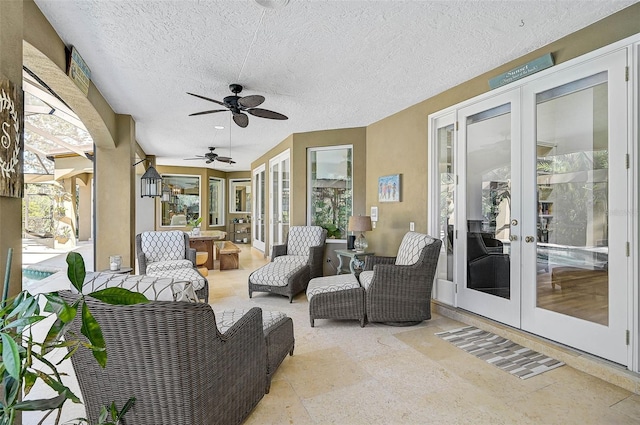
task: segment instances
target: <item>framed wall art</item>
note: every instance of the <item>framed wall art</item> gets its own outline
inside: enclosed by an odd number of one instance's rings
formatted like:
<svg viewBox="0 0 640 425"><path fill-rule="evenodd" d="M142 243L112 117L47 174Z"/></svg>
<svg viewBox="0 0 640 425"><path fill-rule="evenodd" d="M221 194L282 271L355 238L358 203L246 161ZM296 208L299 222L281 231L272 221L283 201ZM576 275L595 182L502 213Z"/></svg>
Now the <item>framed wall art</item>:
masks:
<svg viewBox="0 0 640 425"><path fill-rule="evenodd" d="M24 146L23 123L23 93L21 89L13 84L8 78L0 75L0 196L22 198L24 178L23 171L23 154Z"/></svg>
<svg viewBox="0 0 640 425"><path fill-rule="evenodd" d="M379 177L378 188L378 202L401 202L401 174L395 174L391 175Z"/></svg>

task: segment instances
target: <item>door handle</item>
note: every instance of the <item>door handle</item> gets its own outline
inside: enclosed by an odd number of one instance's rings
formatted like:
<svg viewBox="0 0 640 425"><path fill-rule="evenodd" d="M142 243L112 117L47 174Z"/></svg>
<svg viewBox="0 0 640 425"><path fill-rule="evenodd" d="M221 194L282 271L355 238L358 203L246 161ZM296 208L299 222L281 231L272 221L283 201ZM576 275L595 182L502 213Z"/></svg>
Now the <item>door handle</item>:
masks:
<svg viewBox="0 0 640 425"><path fill-rule="evenodd" d="M518 239L517 235L510 235L509 238L510 241L517 241Z"/></svg>
<svg viewBox="0 0 640 425"><path fill-rule="evenodd" d="M516 219L512 219L511 221L511 225L513 226L517 226L518 224L518 220Z"/></svg>
<svg viewBox="0 0 640 425"><path fill-rule="evenodd" d="M530 243L534 242L535 241L535 237L533 236L526 236L525 238L525 242Z"/></svg>

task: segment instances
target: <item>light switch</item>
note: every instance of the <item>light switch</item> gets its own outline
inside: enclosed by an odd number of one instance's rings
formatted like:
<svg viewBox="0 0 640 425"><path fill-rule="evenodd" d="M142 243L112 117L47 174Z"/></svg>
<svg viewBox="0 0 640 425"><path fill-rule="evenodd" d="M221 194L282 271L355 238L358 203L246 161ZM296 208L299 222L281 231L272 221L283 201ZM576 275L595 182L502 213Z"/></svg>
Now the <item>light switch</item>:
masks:
<svg viewBox="0 0 640 425"><path fill-rule="evenodd" d="M410 231L415 231L415 224L414 222L410 222Z"/></svg>

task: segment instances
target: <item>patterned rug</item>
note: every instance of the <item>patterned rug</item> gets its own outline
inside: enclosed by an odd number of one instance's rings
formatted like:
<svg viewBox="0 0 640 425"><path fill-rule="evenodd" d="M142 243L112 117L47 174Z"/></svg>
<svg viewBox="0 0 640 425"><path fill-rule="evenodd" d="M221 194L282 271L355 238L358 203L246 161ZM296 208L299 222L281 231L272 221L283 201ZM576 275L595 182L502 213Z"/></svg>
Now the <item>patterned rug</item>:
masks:
<svg viewBox="0 0 640 425"><path fill-rule="evenodd" d="M437 333L436 335L471 354L522 379L526 379L563 365L564 363L519 345L509 340L468 325L468 327Z"/></svg>

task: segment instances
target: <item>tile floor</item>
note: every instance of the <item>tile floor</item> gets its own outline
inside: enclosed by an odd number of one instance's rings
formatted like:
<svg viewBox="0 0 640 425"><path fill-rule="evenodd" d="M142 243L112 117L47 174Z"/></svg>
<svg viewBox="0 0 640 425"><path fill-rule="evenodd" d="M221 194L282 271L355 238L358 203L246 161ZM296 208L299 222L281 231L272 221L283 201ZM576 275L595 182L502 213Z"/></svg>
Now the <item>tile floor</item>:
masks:
<svg viewBox="0 0 640 425"><path fill-rule="evenodd" d="M249 425L278 424L338 424L342 425L407 424L640 424L640 396L568 366L564 366L526 380L521 380L486 363L435 336L436 332L461 327L463 323L434 313L432 319L414 327L391 327L379 324L370 324L361 329L357 321L316 320L315 328L310 328L306 297L300 293L291 305L285 297L255 292L252 300L248 298L247 279L250 272L264 263L262 256L243 245L239 270L210 271L210 303L215 311L226 308L254 306L284 312L294 319L296 343L294 356L286 358L274 376L270 393L266 395L244 423ZM80 406L69 406L62 418L77 418ZM32 425L38 422L26 417L24 423Z"/></svg>

